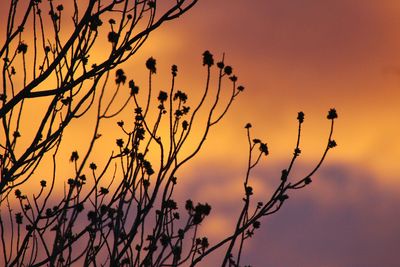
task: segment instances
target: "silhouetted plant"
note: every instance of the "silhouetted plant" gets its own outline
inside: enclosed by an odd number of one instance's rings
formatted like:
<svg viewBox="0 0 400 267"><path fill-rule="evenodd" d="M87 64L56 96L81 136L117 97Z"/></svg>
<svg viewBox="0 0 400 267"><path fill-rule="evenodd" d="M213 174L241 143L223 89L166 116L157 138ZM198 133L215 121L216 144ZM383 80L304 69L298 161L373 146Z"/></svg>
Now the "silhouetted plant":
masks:
<svg viewBox="0 0 400 267"><path fill-rule="evenodd" d="M28 0L24 1L9 1L8 6L9 10L6 25L5 39L1 41L0 54L2 60L2 83L0 115L2 121L0 170L1 168L0 192L3 196L15 186L25 181L34 171L45 154L58 146L64 130L72 120L82 117L92 106L99 88L105 86L110 71L126 61L140 49L150 33L166 22L177 18L195 5L198 0L182 0L159 4L155 1L145 0L141 1L107 0L69 1L68 10L61 4L55 6L55 1ZM20 122L28 119L36 133L28 137L26 143L21 141ZM26 113L26 106L36 99L46 99L39 112L32 114ZM116 78L117 85L124 84L126 77L122 70L118 70ZM110 45L102 44L101 40L107 32ZM93 56L94 51L101 49L101 56ZM72 31L68 29L68 25L73 25ZM108 24L103 22L108 19Z"/></svg>
<svg viewBox="0 0 400 267"><path fill-rule="evenodd" d="M237 84L238 79L231 66L225 64L224 59L216 63L216 85L211 84L212 72L215 68L213 55L209 51L203 52L203 65L206 71L204 91L198 102L190 105L188 93L176 89L175 83L178 76L178 67L172 64L170 89L154 94L152 80L157 71L156 59L150 57L145 64L150 77L147 88L138 84L119 66L136 52L150 33L164 22L175 18L189 10L197 1L178 0L160 16L156 17L157 1L112 1L88 0L86 10L77 1L73 1L73 33L63 42L62 30L65 8L50 1L45 10L40 0L30 1L22 17L17 14L19 1L11 1L7 29L7 37L0 51L3 58L3 87L0 113L3 127L1 139L0 226L2 258L0 262L5 266L70 266L76 264L84 266L194 266L216 250L226 250L221 261L221 266L240 266L242 250L246 240L252 237L261 225L261 219L278 211L288 198L291 191L305 187L312 182L311 178L321 165L330 149L337 145L332 138L334 122L337 117L336 109L330 109L327 117L331 123L326 148L320 160L307 176L299 178L292 177L292 169L300 153L301 128L304 121L304 112L298 112L298 134L293 156L288 166L280 175L280 181L274 192L263 202L253 203L254 189L250 181L253 170L269 152L267 143L251 136L251 124L246 124L249 151L247 169L243 184L243 204L232 233L222 240L211 243L206 236L199 236L199 228L212 210L210 203L204 202L195 203L190 199L181 204L177 203L175 192L178 182L185 182L176 175L181 168L199 153L212 127L216 126L226 114L236 97L244 91L244 86ZM83 134L91 136L86 151L79 150L70 151L69 163L56 161L64 131L72 120L80 118L90 110L95 111L93 132ZM122 115L122 110L130 109L133 115L127 120L119 120L115 127L122 135L115 140L115 152L110 152L104 165L90 161L100 137L100 126L103 121ZM109 52L103 61L91 62L89 55L99 37L104 18L108 18L109 30L105 37L110 44ZM24 193L23 185L35 178L34 173L40 164L48 164L50 180L42 179L33 182L37 184L36 193L29 195ZM22 118L31 116L36 127L29 143L20 143ZM45 99L47 103L42 114L29 114L25 109L32 98ZM33 20L33 44L23 40L28 18ZM59 164L68 164L73 170L73 175L65 179L56 171ZM52 42L46 39L44 22L51 21L54 38ZM55 187L59 179L65 182L63 195L57 195ZM109 100L104 93L109 86L116 88ZM226 81L230 89L227 102L221 100L226 93ZM119 105L116 99L123 93L127 101ZM110 75L115 75L114 84L110 84ZM46 20L42 11L46 10L50 17ZM189 142L192 150L183 152ZM192 138L195 132L200 134L200 138ZM48 154L53 161L43 159ZM27 56L32 56L32 62L27 61ZM53 89L48 85L55 80Z"/></svg>

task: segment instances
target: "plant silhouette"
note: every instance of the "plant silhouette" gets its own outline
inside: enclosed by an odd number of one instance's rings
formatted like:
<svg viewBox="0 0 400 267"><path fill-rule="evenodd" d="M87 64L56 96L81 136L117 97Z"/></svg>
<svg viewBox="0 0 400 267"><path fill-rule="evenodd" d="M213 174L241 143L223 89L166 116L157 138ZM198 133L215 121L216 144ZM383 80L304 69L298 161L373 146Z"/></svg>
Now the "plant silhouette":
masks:
<svg viewBox="0 0 400 267"><path fill-rule="evenodd" d="M202 61L205 72L205 86L199 101L191 104L187 93L176 89L175 83L178 78L178 67L172 64L170 90L154 92L152 81L157 72L157 61L151 56L145 63L148 73L148 84L144 86L137 83L122 69L121 64L127 61L138 51L152 31L189 11L198 1L179 0L161 4L157 1L89 0L84 3L74 0L65 7L52 1L9 1L5 40L1 40L2 83L0 115L2 122L0 141L0 230L2 255L0 262L2 266L195 266L216 250L224 250L221 266L240 266L243 247L261 225L261 219L278 211L288 198L291 191L305 187L312 182L312 176L320 167L330 149L337 145L332 136L337 113L335 109L330 110L327 117L331 124L326 147L318 163L305 177L295 178L292 174L292 169L300 153L300 136L305 114L299 111L297 141L293 156L287 168L282 171L279 182L273 193L263 202L253 203L252 171L269 152L267 143L251 135L252 124L245 124L248 142L248 160L246 174L243 180L243 204L232 233L215 243L210 243L207 237L198 235L202 223L212 212L212 206L206 202L197 203L190 199L180 205L176 201L176 186L185 180L177 177L177 172L199 153L212 129L225 117L233 102L244 90L233 70L223 59L215 64L213 55L208 51L203 52ZM56 160L62 152L63 136L73 121L81 119L90 115L95 127L82 134L88 137L87 148L69 151L69 163ZM99 164L91 160L101 136L100 129L103 122L118 118L115 129L122 136L115 140L115 152L103 151L108 156L105 163ZM59 165L67 165L73 169L73 175L67 178L58 172ZM47 166L49 179L38 179L35 173L43 165ZM65 184L61 194L57 190L57 183L60 179ZM99 47L104 51L103 57L92 56ZM133 116L122 119L126 109L133 111ZM38 186L26 193L26 184ZM23 124L28 121L30 129L25 134ZM215 84L210 80L214 72L217 78ZM113 89L111 97L107 95L108 87ZM101 41L102 37L107 43L107 49ZM190 142L190 152L184 151ZM200 138L193 138L194 134L200 134ZM33 114L32 107L37 109Z"/></svg>

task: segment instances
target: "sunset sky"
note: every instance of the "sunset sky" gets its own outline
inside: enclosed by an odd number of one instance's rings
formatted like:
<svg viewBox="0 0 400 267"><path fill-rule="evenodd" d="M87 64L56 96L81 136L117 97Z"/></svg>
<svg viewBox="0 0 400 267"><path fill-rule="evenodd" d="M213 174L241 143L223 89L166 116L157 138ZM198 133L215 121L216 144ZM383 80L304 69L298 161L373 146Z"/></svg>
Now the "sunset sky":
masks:
<svg viewBox="0 0 400 267"><path fill-rule="evenodd" d="M218 238L233 228L231 219L239 212L247 154L245 123L252 122L254 135L268 143L270 154L256 169L251 179L257 199L268 200L268 194L279 182L281 170L288 166L295 146L297 130L297 111L305 112L301 147L302 153L294 170L294 178L302 177L318 163L327 141L330 123L326 118L329 109L336 108L338 115L334 136L338 146L332 150L310 186L291 193L290 198L279 213L263 219L261 228L247 244L242 263L251 266L296 267L394 267L399 266L400 228L400 2L396 0L199 0L198 4L181 18L167 23L151 35L141 51L123 67L139 84L147 79L144 63L151 56L157 59L156 91L169 86L170 65L177 64L179 69L177 86L195 97L203 88L205 73L200 56L206 50L211 51L217 61L225 54L225 63L231 66L246 90L236 100L225 119L211 134L199 156L181 172L182 181L178 192L182 200L190 197L197 201L208 201L214 208L205 225L211 236ZM87 125L83 122L76 127L83 131ZM103 52L97 49L92 57ZM213 256L208 264L215 264Z"/></svg>
<svg viewBox="0 0 400 267"><path fill-rule="evenodd" d="M279 1L203 0L187 15L163 28L152 36L141 55L157 57L160 65L175 63L180 67L182 79L196 77L201 73L200 54L208 48L217 58L225 52L226 62L232 65L246 91L238 100L225 121L210 139L201 158L194 164L193 171L196 182L188 193L202 198L207 193L218 205L220 211L233 212L230 208L241 201L234 197L220 197L221 188L231 188L232 192L240 188L240 176L245 166L245 133L242 126L249 121L253 124L256 134L269 142L271 154L257 171L255 182L270 185L279 179L279 172L289 161L295 142L297 111L305 111L303 154L297 170L300 176L318 160L324 146L328 131L327 111L334 106L338 110L339 118L334 136L339 146L332 151L311 187L294 193L283 210L263 222L264 227L249 244L244 263L256 266L319 266L334 267L399 266L398 251L400 247L400 125L400 3L393 0L325 0ZM214 219L216 224L226 225L222 216Z"/></svg>

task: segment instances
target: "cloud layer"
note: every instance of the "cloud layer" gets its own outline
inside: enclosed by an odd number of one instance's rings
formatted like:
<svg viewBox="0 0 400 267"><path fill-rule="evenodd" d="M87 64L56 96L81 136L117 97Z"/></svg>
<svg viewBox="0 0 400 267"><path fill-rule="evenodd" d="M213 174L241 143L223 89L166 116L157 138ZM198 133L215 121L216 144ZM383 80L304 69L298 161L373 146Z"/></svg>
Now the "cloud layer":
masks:
<svg viewBox="0 0 400 267"><path fill-rule="evenodd" d="M288 201L281 211L263 220L261 229L247 244L242 263L254 266L273 266L277 267L294 266L330 266L334 267L345 266L363 267L384 266L396 267L398 263L397 255L400 244L400 212L398 208L400 201L400 189L384 186L379 182L379 178L366 169L355 170L353 166L345 164L331 164L321 169L311 186L303 190L292 192ZM216 172L217 166L209 166L193 173L202 173L194 178L187 188L184 184L188 181L182 181L184 194L198 200L206 200L212 204L213 210L209 223L204 225L211 234L229 233L229 229L233 229L233 218L238 214L241 204L241 179L235 171L221 167ZM278 181L278 175L274 174L280 167L269 166L268 171L260 170L255 174L253 185L256 193L256 198L262 199ZM297 170L300 174L307 166L303 166Z"/></svg>

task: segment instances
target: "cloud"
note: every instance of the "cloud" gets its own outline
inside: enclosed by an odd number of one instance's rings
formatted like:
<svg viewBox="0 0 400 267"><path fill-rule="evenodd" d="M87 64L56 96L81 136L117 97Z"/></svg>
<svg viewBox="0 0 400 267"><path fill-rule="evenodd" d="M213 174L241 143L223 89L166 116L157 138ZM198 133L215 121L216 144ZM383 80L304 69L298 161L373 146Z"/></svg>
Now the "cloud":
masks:
<svg viewBox="0 0 400 267"><path fill-rule="evenodd" d="M355 166L331 166L322 170L310 190L306 192L296 192L296 195L280 213L268 219L263 229L252 242L246 258L251 262L256 263L266 262L272 266L347 266L361 267L376 266L398 266L397 251L400 244L400 213L398 207L400 200L399 190L383 187L378 181L378 177L371 176L367 171Z"/></svg>
<svg viewBox="0 0 400 267"><path fill-rule="evenodd" d="M276 267L297 266L330 266L334 267L345 266L363 267L384 266L393 267L398 265L397 252L400 245L400 212L398 208L400 201L400 189L383 185L379 182L380 177L373 174L361 166L342 164L332 164L322 168L309 188L303 190L292 192L289 200L280 212L264 219L261 228L247 244L242 263L254 266L272 266ZM233 175L238 170L230 170L226 168L220 168L216 171L208 165L207 169L202 169L201 174L194 177L187 187L182 183L186 193L194 197L200 196L210 202L213 208L212 216L217 214L217 225L204 224L205 227L215 228L210 233L218 231L229 232L233 227L234 222L229 220L237 215L241 205L241 197L236 190L231 190L233 182L237 184L239 189L242 184L239 175ZM256 193L263 195L271 189L275 179L271 170L276 171L279 167L274 167L267 171L258 171L255 175L256 181L264 180L263 187L254 186ZM302 166L299 171L303 170L307 166ZM201 175L202 183L197 180ZM225 222L220 219L225 217Z"/></svg>

